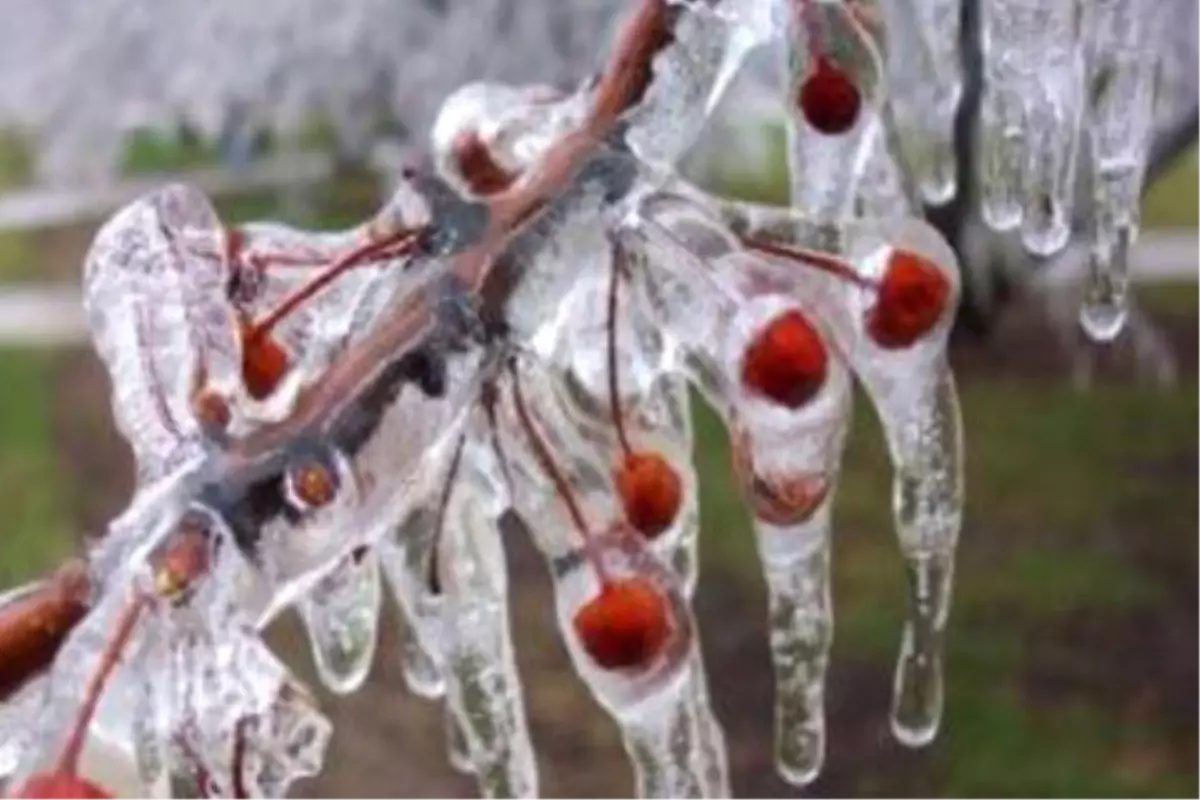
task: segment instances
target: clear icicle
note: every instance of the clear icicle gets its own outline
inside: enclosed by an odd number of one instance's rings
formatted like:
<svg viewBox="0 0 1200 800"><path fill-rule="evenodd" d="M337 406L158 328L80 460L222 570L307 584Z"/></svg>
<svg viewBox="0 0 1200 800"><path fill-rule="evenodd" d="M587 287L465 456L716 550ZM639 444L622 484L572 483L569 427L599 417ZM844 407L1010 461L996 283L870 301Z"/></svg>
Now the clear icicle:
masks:
<svg viewBox="0 0 1200 800"><path fill-rule="evenodd" d="M641 706L637 713L619 720L625 747L633 765L635 776L635 796L642 798L679 798L704 797L704 785L693 763L693 754L698 747L694 739L696 732L691 723L687 699L690 687L676 687L661 694Z"/></svg>
<svg viewBox="0 0 1200 800"><path fill-rule="evenodd" d="M993 0L979 4L981 40L984 65L979 115L976 130L981 213L986 223L995 230L1008 231L1020 225L1023 212L1022 198L1023 154L1025 149L1027 118L1022 94L1029 66L1035 62L1021 45L1036 36L1025 8L1032 0Z"/></svg>
<svg viewBox="0 0 1200 800"><path fill-rule="evenodd" d="M788 108L786 119L792 202L808 210L820 219L834 221L849 215L880 128L879 108L883 92L883 68L876 40L855 17L850 5L836 0L812 0L791 5L782 55ZM820 80L829 68L852 83L860 104L850 127L835 134L822 132L809 123L802 98L809 83Z"/></svg>
<svg viewBox="0 0 1200 800"><path fill-rule="evenodd" d="M919 254L943 271L954 291L937 327L921 341L902 351L881 350L861 331L850 348L850 364L862 380L883 424L893 465L893 509L900 548L911 569L922 575L922 580L910 586L909 620L898 666L892 717L893 731L901 742L914 746L926 744L936 735L941 713L941 633L947 619L952 559L961 525L964 499L961 414L954 382L945 351L959 284L957 262L946 244L927 224L909 220L890 232L891 246ZM878 275L879 253L852 258L862 272ZM865 240L871 241L870 223L862 223ZM850 252L857 250L850 233ZM852 316L861 325L861 313Z"/></svg>
<svg viewBox="0 0 1200 800"><path fill-rule="evenodd" d="M407 686L415 695L429 699L441 698L445 693L443 612L444 598L430 588L430 561L434 544L438 499L413 511L394 535L381 541L378 548L384 574L400 609L402 618L399 631L403 678Z"/></svg>
<svg viewBox="0 0 1200 800"><path fill-rule="evenodd" d="M909 611L896 672L892 712L892 730L899 741L910 746L924 746L936 736L942 710L942 637L949 613L954 551L961 525L962 505L962 438L960 410L953 376L944 361L936 366L932 384L926 383L923 398L905 419L887 414L882 408L896 471L893 486L893 508L900 545L908 570Z"/></svg>
<svg viewBox="0 0 1200 800"><path fill-rule="evenodd" d="M449 499L439 555L439 570L446 599L446 625L447 702L454 720L451 731L458 725L465 737L470 765L477 776L482 793L488 797L533 797L538 795L536 764L527 728L521 683L516 667L508 611L508 581L498 519L507 506L500 468L483 436L481 442L466 440L461 469Z"/></svg>
<svg viewBox="0 0 1200 800"><path fill-rule="evenodd" d="M890 109L894 117L896 131L907 166L913 174L921 195L926 202L939 206L951 200L956 192L955 118L964 91L960 48L962 0L886 0L882 4L887 30L887 60Z"/></svg>
<svg viewBox="0 0 1200 800"><path fill-rule="evenodd" d="M822 388L797 410L773 404L743 391L739 397L732 431L736 474L754 513L754 528L768 591L771 654L775 673L775 739L777 771L785 780L796 786L807 785L820 774L825 752L824 686L833 634L830 567L831 512L851 405L851 386L847 369L831 358ZM778 314L795 309L794 300L770 295L753 300L740 316L727 358L736 367L750 337ZM727 266L736 272L736 258Z"/></svg>
<svg viewBox="0 0 1200 800"><path fill-rule="evenodd" d="M1154 119L1155 81L1158 70L1158 56L1152 48L1164 13L1157 4L1138 3L1133 0L1103 0L1092 5L1094 39L1089 72L1087 128L1090 135L1090 173L1094 207L1091 255L1079 323L1094 341L1111 341L1120 333L1126 317L1129 251L1138 235L1140 199Z"/></svg>
<svg viewBox="0 0 1200 800"><path fill-rule="evenodd" d="M1061 0L1053 3L1036 2L1028 11L1035 37L1025 45L1036 48L1036 78L1025 82L1022 93L1026 103L1026 149L1024 169L1021 239L1028 251L1044 256L1059 252L1069 241L1076 190L1076 174L1084 97L1084 64L1080 23L1087 13L1080 4L1091 0Z"/></svg>
<svg viewBox="0 0 1200 800"><path fill-rule="evenodd" d="M762 262L770 271L762 279L794 285L798 292L811 291L822 300L813 306L814 315L827 325L838 349L848 355L849 365L862 382L882 421L893 466L893 501L896 531L904 557L921 579L911 585L909 620L898 668L892 727L900 741L915 746L928 743L936 733L941 713L941 634L947 618L953 556L961 524L964 496L961 416L953 378L946 356L946 345L958 298L960 277L955 254L931 226L918 219L846 221L838 232L844 256L862 277L878 280L898 250L916 256L942 273L949 285L949 294L937 322L921 339L902 349L883 348L870 338L863 321L876 300L873 291L850 289L841 279L808 273L797 279L793 263L774 266L770 260ZM734 228L803 248L813 248L826 234L817 222L791 210L735 204L726 207L726 215Z"/></svg>
<svg viewBox="0 0 1200 800"><path fill-rule="evenodd" d="M299 600L298 607L308 633L313 656L321 681L331 691L340 694L352 693L364 683L370 672L378 642L378 631L382 594L379 559L373 550L364 548L343 558L338 565Z"/></svg>
<svg viewBox="0 0 1200 800"><path fill-rule="evenodd" d="M1084 81L1083 25L1089 8L1077 0L1049 3L1038 0L997 0L981 4L981 23L984 63L984 84L978 123L981 196L983 218L996 230L1008 230L1020 226L1022 243L1033 253L1049 256L1064 247L1069 237L1075 190L1075 172L1080 139Z"/></svg>

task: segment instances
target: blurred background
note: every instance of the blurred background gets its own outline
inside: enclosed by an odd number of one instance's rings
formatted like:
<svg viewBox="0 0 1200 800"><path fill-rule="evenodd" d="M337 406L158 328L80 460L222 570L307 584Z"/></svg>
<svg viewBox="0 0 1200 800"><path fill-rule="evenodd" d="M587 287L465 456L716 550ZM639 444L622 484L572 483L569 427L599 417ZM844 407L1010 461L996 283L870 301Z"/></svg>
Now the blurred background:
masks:
<svg viewBox="0 0 1200 800"><path fill-rule="evenodd" d="M969 201L936 213L965 258L994 278L992 292L967 313L951 347L967 426L968 503L947 653L947 699L943 733L929 749L908 752L890 739L886 711L903 610L903 569L891 535L889 467L879 427L860 397L835 518L835 640L828 695L829 752L825 773L806 794L848 796L1171 796L1197 792L1197 440L1197 210L1199 186L1193 97L1158 156L1145 204L1145 232L1134 262L1135 324L1109 349L1087 343L1073 325L1078 251L1035 267L994 241L972 248ZM40 129L12 109L38 100L21 70L41 67L8 59L0 76L0 106L0 491L6 503L0 538L0 588L26 580L54 564L125 506L132 481L130 455L110 424L108 380L88 346L78 299L81 261L97 225L121 203L163 180L185 179L213 192L227 221L275 218L322 229L349 225L373 211L398 160L419 151L432 107L448 87L473 77L562 81L586 74L594 48L577 3L564 3L530 23L512 3L487 3L488 12L509 7L509 29L433 16L466 51L485 34L541 44L543 58L467 59L424 89L376 105L368 92L353 107L317 110L279 134L273 98L246 81L213 100L202 118L61 113ZM773 772L771 696L763 588L746 515L729 479L728 441L715 417L697 403L697 458L702 477L703 572L697 605L716 710L726 729L735 793L745 796L796 796ZM622 796L632 784L615 730L578 684L557 638L542 564L525 542L510 546L518 649L546 796ZM475 796L474 782L453 772L445 760L441 709L404 693L393 625L384 625L381 651L369 685L351 698L322 698L337 727L326 772L299 792L315 796ZM728 194L786 202L779 124L762 93L750 88L734 95L688 162L691 175ZM44 169L47 139L87 141L89 132L117 138L100 169ZM304 46L302 18L267 39L300 82L322 62L283 56ZM302 677L314 676L298 624L285 619L271 637ZM71 84L44 102L108 91L101 71L45 71ZM62 44L82 18L65 15L36 29L69 54L103 60L94 47ZM346 57L344 35L339 66L351 78L378 65ZM41 3L4 2L15 18ZM146 90L140 83L116 94L137 100ZM1191 75L1195 38L1179 66ZM378 63L405 63L382 47ZM124 52L126 71L138 69L136 53ZM138 16L143 31L168 23ZM383 122L362 123L367 108Z"/></svg>

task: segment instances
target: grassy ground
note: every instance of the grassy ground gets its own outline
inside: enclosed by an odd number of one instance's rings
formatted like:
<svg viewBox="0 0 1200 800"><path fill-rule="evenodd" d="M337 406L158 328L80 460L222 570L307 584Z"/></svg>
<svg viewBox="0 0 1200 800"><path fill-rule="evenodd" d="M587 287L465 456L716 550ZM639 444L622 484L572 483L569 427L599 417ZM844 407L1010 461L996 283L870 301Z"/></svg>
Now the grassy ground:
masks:
<svg viewBox="0 0 1200 800"><path fill-rule="evenodd" d="M1020 323L982 349L959 349L967 433L969 502L948 648L946 730L928 752L905 752L887 740L885 715L890 674L902 618L903 576L890 534L888 466L869 404L860 397L836 512L835 579L837 630L829 698L831 743L827 775L812 788L815 795L965 796L1176 795L1196 792L1197 379L1191 363L1172 392L1110 380L1083 394L1021 360L1044 345ZM108 426L107 387L89 356L0 351L0 471L7 505L0 547L0 587L33 575L60 557L74 533L106 518L124 499L123 455ZM770 699L762 591L751 539L738 499L729 489L727 444L712 416L698 411L705 568L699 610L718 711L728 730L737 790L763 797L790 792L769 773ZM440 761L440 717L426 705L401 697L391 634L385 633L384 662L363 694L331 704L339 725L330 771L314 792L336 794L437 796L471 790ZM547 626L544 596L522 582L515 602L535 736L544 753L547 793L591 796L628 790L616 739L570 678ZM1195 286L1160 287L1142 298L1184 352L1193 353L1198 309ZM1195 195L1195 154L1148 200L1148 219L1195 225ZM88 234L80 230L21 244L44 258L52 246L55 274L72 275ZM306 213L332 227L362 211L363 197L320 196ZM224 211L236 217L253 217L277 199L265 195ZM5 274L5 240L0 236L0 274Z"/></svg>

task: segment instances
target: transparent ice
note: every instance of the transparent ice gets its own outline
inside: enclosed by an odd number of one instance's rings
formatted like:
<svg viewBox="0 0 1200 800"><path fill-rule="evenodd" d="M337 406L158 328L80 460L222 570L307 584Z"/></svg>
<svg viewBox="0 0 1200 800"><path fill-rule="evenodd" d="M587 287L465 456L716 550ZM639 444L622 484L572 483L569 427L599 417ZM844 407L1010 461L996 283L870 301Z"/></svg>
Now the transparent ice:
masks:
<svg viewBox="0 0 1200 800"><path fill-rule="evenodd" d="M700 576L699 476L693 464L692 389L714 408L731 435L734 480L747 502L768 591L777 771L795 786L812 782L825 759L825 684L834 624L830 581L833 508L856 378L880 417L893 468L893 518L908 577L908 614L896 668L890 725L902 744L925 745L937 734L943 708L942 648L963 508L962 420L946 350L961 280L953 251L919 216L919 201L942 202L955 192L949 127L961 94L954 2L739 1L635 6L616 42L619 58L573 90L496 75L464 86L427 114L433 171L404 171L378 213L343 231L311 233L269 222L227 226L197 189L171 185L123 208L99 232L85 263L86 304L94 344L112 379L114 417L137 457L138 492L87 557L95 598L48 668L0 706L0 769L18 783L56 764L68 740L106 741L135 768L102 780L193 794L275 796L319 769L331 728L310 695L265 646L259 632L293 606L306 622L321 682L338 693L357 689L371 671L384 584L401 607L404 679L413 693L444 706L448 759L488 796L537 796L538 776L515 657L504 537L526 532L548 564L558 625L577 675L619 729L642 797L718 797L730 794L725 738L713 710L692 601ZM986 219L1044 253L1064 244L1080 143L1086 145L1097 202L1093 328L1113 327L1125 279L1121 254L1134 238L1148 127L1114 109L1153 108L1153 63L1145 45L1151 20L1120 0L1081 6L998 0L986 4L987 83L979 128ZM769 207L721 199L692 186L673 171L751 52L765 49L782 65L791 206ZM749 347L775 318L794 313L810 324L827 367L814 391L793 408L771 400L743 376ZM395 25L379 5L370 32L329 17L330 42L365 41L389 55L401 30L431 52L404 80L432 79L449 43L424 23L451 13L486 39L502 3L421 7ZM902 258L919 259L948 289L933 319L902 347L878 343L866 319L885 301L884 280ZM678 478L681 498L667 529L648 537L629 521L616 475L629 452L658 454ZM637 659L606 661L581 618L632 585L657 637ZM819 133L797 105L797 92L824 58L850 79L863 105L842 133ZM287 359L264 396L251 396L246 373L250 329L269 335ZM255 82L280 70L261 53L239 67ZM271 114L309 107L298 83ZM212 7L198 30L239 28ZM520 5L508 25L550 25ZM261 30L278 32L274 6L262 12Z"/></svg>

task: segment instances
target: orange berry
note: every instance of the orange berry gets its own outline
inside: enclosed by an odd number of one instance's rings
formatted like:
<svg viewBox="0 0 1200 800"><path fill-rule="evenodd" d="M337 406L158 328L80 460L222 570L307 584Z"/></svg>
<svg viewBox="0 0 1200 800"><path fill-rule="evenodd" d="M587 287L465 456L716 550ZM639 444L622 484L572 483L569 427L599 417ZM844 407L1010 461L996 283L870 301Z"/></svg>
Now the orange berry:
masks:
<svg viewBox="0 0 1200 800"><path fill-rule="evenodd" d="M900 349L910 346L935 326L942 316L951 292L949 281L937 267L926 259L912 252L897 250L891 256L879 288L877 302L868 313L866 324L869 335L881 347L888 349Z"/></svg>
<svg viewBox="0 0 1200 800"><path fill-rule="evenodd" d="M860 92L849 76L824 56L816 56L813 70L801 86L797 100L806 120L814 128L825 135L838 135L848 130L855 124L861 109L862 101Z"/></svg>
<svg viewBox="0 0 1200 800"><path fill-rule="evenodd" d="M747 388L778 404L795 409L808 402L817 392L825 381L828 365L828 352L818 332L799 311L793 309L779 315L757 334L746 349L742 369L742 381Z"/></svg>
<svg viewBox="0 0 1200 800"><path fill-rule="evenodd" d="M79 776L62 772L36 773L29 778L13 797L22 798L78 798L82 799L101 798L110 798L115 797L95 784Z"/></svg>
<svg viewBox="0 0 1200 800"><path fill-rule="evenodd" d="M671 526L682 503L682 483L677 473L663 455L653 452L627 454L616 472L615 479L627 521L637 530L648 538L655 538Z"/></svg>
<svg viewBox="0 0 1200 800"><path fill-rule="evenodd" d="M241 327L241 334L243 354L242 373L247 390L253 399L262 400L269 396L276 388L289 368L289 358L286 349L270 335L256 332L252 323L243 320Z"/></svg>
<svg viewBox="0 0 1200 800"><path fill-rule="evenodd" d="M606 584L598 595L583 606L575 615L574 627L583 647L597 665L606 670L633 668L645 665L661 652L671 632L672 627L665 598L655 586L645 579L635 577L612 581Z"/></svg>
<svg viewBox="0 0 1200 800"><path fill-rule="evenodd" d="M335 498L337 490L337 482L335 477L327 467L315 460L307 459L289 470L288 479L296 497L310 508L319 508L329 504Z"/></svg>

